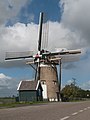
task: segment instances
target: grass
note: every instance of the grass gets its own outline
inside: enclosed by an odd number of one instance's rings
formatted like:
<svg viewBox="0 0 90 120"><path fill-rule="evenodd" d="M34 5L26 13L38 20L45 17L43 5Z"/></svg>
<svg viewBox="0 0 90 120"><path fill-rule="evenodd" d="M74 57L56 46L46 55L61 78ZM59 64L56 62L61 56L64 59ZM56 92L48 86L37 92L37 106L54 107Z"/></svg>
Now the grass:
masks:
<svg viewBox="0 0 90 120"><path fill-rule="evenodd" d="M0 109L5 108L9 108L20 107L25 106L36 105L40 104L39 105L41 104L50 103L49 101L40 101L26 102L17 102L16 103L15 98L0 98ZM69 100L69 102L75 102L86 101L86 99L81 99L83 100L79 99L81 100L72 99L74 100ZM89 98L89 100L90 100L90 99Z"/></svg>
<svg viewBox="0 0 90 120"><path fill-rule="evenodd" d="M26 102L15 102L15 99L13 98L0 98L0 109L5 108L10 108L19 107L26 106L40 104L44 104L49 102L47 101L40 101Z"/></svg>
<svg viewBox="0 0 90 120"><path fill-rule="evenodd" d="M0 108L9 108L18 107L25 106L33 104L32 102L26 103L22 102L24 103L14 102L16 103L12 103L0 104Z"/></svg>
<svg viewBox="0 0 90 120"><path fill-rule="evenodd" d="M5 108L12 107L16 107L24 104L26 103L22 103L16 102L15 98L6 97L4 98L0 98L0 108Z"/></svg>

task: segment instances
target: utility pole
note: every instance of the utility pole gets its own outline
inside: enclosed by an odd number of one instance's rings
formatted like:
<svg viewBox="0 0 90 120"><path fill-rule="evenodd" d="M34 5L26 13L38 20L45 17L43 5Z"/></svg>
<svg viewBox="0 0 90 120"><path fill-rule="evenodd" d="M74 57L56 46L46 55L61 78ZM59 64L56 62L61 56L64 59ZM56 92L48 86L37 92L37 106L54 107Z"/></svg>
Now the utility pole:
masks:
<svg viewBox="0 0 90 120"><path fill-rule="evenodd" d="M60 64L59 69L60 67L59 74L59 88L60 100L61 98L61 86L62 74L62 60L61 62L62 57L59 61L59 66Z"/></svg>
<svg viewBox="0 0 90 120"><path fill-rule="evenodd" d="M74 88L76 85L76 78L72 78L73 80Z"/></svg>
<svg viewBox="0 0 90 120"><path fill-rule="evenodd" d="M75 98L76 92L76 78L72 78L73 80L73 95Z"/></svg>

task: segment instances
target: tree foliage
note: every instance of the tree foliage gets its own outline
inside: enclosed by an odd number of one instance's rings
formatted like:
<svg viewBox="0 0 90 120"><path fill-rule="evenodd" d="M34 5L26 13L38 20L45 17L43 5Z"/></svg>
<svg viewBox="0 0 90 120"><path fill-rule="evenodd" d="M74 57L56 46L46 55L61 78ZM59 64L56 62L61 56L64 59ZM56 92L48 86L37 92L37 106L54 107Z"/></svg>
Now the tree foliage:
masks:
<svg viewBox="0 0 90 120"><path fill-rule="evenodd" d="M62 90L61 92L62 98L62 99L67 100L71 100L78 99L76 100L80 99L85 98L90 98L90 91L88 90L84 90L75 85L76 84L71 83L70 85L66 85Z"/></svg>

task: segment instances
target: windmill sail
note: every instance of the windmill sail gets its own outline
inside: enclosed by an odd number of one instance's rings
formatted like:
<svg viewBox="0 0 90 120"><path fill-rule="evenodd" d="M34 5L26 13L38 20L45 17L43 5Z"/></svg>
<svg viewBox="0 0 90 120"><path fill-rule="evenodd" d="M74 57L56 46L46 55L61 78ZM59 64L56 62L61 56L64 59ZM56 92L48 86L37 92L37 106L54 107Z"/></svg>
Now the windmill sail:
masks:
<svg viewBox="0 0 90 120"><path fill-rule="evenodd" d="M40 17L39 24L40 25L39 34L38 47L38 51L41 51L41 44L42 34L42 30L43 18L43 13L40 13Z"/></svg>
<svg viewBox="0 0 90 120"><path fill-rule="evenodd" d="M39 26L40 26L39 29L39 34L38 47L38 54L41 54L41 44L42 40L41 42L42 38L42 34L43 20L43 13L44 12L40 13ZM34 79L39 80L40 80L40 58L38 58L38 62L36 66L36 75L35 76L36 78Z"/></svg>
<svg viewBox="0 0 90 120"><path fill-rule="evenodd" d="M48 40L49 26L49 22L48 22L46 14L44 12L43 17L43 21L42 32L42 36L41 49L45 49L44 50L48 48Z"/></svg>
<svg viewBox="0 0 90 120"><path fill-rule="evenodd" d="M79 49L77 50L70 50L57 52L51 52L43 53L43 55L48 56L54 56L59 55L63 55L76 54L80 54L81 52L81 50Z"/></svg>
<svg viewBox="0 0 90 120"><path fill-rule="evenodd" d="M33 56L33 51L26 51L24 52L6 52L6 55L5 60L17 59L28 58L34 57Z"/></svg>

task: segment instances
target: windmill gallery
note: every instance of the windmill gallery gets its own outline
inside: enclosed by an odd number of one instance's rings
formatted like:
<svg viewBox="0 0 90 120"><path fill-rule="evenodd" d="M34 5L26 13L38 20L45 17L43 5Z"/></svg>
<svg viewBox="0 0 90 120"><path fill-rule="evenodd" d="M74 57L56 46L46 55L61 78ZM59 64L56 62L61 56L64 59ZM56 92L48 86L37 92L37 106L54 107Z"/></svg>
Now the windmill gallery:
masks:
<svg viewBox="0 0 90 120"><path fill-rule="evenodd" d="M73 55L73 56L77 54L77 55L81 53L81 50L68 50L64 49L53 52L48 51L43 48L42 45L42 37L43 21L44 13L40 13L39 30L38 50L37 54L33 55L34 54L30 51L31 52L8 52L7 51L5 60L13 60L17 59L30 58L30 62L29 60L26 64L28 64L34 69L36 74L35 75L35 80L30 80L20 81L19 85L18 85L19 97L19 101L34 101L43 100L56 101L60 101L61 99L60 93L61 87L61 63L64 59L65 61L65 55L67 58L67 54L69 56ZM57 69L56 65L60 65L60 70L59 77L58 76ZM59 78L59 80L57 79Z"/></svg>

